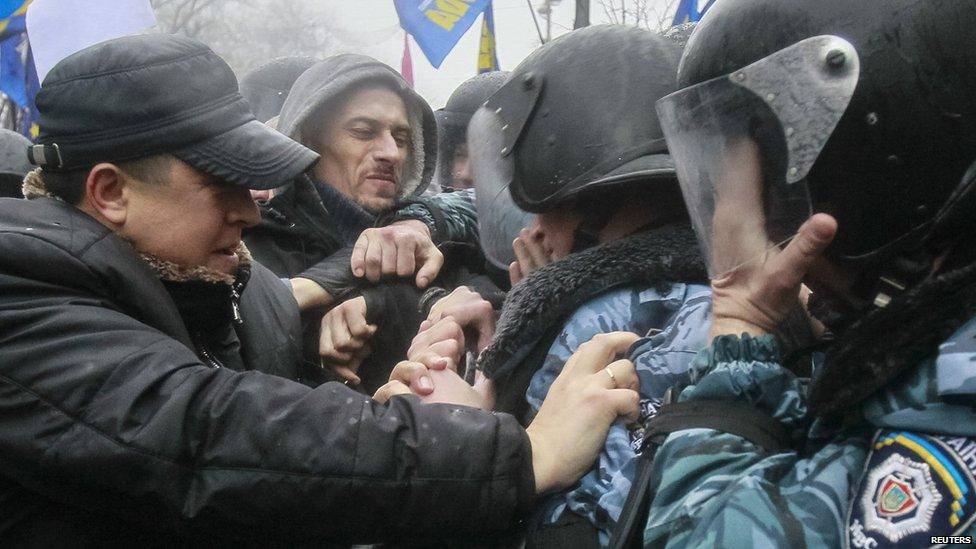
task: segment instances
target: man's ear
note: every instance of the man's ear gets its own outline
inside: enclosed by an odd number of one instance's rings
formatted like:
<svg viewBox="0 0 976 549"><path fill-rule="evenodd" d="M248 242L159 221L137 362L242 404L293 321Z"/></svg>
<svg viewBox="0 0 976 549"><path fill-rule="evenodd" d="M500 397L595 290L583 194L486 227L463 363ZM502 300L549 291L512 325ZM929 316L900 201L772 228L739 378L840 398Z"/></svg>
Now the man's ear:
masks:
<svg viewBox="0 0 976 549"><path fill-rule="evenodd" d="M128 202L127 194L124 190L126 185L125 175L116 165L108 163L101 163L96 165L90 170L85 183L85 198L91 208L113 225L123 225L126 221Z"/></svg>

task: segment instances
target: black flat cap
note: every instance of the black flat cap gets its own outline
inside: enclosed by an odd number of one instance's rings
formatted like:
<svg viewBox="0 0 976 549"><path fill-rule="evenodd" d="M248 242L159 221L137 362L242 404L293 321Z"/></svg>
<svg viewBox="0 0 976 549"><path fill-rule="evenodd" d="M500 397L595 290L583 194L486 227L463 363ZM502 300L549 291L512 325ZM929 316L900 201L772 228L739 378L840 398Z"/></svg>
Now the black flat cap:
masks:
<svg viewBox="0 0 976 549"><path fill-rule="evenodd" d="M170 153L197 169L251 189L268 189L283 185L313 164L319 155L257 121L238 89L237 79L229 66L207 46L189 38L160 34L122 37L97 44L63 59L48 73L35 100L40 114L40 134L30 152L31 161L47 170L68 170L88 167L100 162L123 162L162 153Z"/></svg>

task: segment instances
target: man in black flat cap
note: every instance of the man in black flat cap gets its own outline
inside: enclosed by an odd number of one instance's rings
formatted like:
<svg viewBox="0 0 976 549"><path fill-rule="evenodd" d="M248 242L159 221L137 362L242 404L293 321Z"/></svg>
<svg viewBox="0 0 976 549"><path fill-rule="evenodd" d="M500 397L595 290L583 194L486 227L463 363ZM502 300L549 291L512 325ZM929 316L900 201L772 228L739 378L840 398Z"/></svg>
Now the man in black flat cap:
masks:
<svg viewBox="0 0 976 549"><path fill-rule="evenodd" d="M599 371L633 339L614 335L583 349L554 384L534 423L524 431L512 417L456 406L422 404L397 380L376 393L385 404L332 382L313 389L294 381L300 366L298 308L285 283L252 260L241 243L241 231L259 220L247 190L282 185L315 162L315 154L254 120L228 66L207 47L191 39L157 34L122 38L95 45L62 61L48 74L37 97L41 133L29 156L39 167L24 182L29 200L0 199L0 537L4 546L221 544L344 543L484 536L513 527L538 493L572 484L595 458L610 425L620 415L636 415L633 368L617 366L610 377ZM422 366L404 363L405 382L430 387Z"/></svg>

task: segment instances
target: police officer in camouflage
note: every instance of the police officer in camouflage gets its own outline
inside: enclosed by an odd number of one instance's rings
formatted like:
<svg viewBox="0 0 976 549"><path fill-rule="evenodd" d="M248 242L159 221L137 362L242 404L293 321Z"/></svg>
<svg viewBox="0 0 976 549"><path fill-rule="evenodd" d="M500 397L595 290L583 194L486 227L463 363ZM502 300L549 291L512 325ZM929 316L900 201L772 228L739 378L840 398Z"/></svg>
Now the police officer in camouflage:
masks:
<svg viewBox="0 0 976 549"><path fill-rule="evenodd" d="M442 190L459 190L475 187L470 165L467 142L467 127L474 112L496 91L503 85L509 75L508 71L494 71L475 76L462 83L451 95L445 107L434 112L438 131L438 146L437 165L434 178Z"/></svg>
<svg viewBox="0 0 976 549"><path fill-rule="evenodd" d="M976 228L972 216L976 178L976 58L968 43L976 18L976 1L719 0L696 29L683 56L678 77L682 89L657 104L690 212L709 262L713 293L712 344L695 358L693 379L657 417L652 440L659 444L653 465L642 544L655 547L917 547L965 542L976 533L976 372L973 340L976 335ZM811 347L806 344L826 328L827 332ZM804 300L815 322L802 313Z"/></svg>
<svg viewBox="0 0 976 549"><path fill-rule="evenodd" d="M554 261L532 272L508 293L493 340L479 358L479 368L495 390L483 404L514 413L526 424L532 423L554 380L586 343L616 331L656 334L639 345L646 351L636 366L644 414L650 416L668 388L684 378L692 356L706 343L709 296L704 265L685 213L672 162L654 111L646 106L648 98L661 97L675 90L674 77L681 46L670 39L642 29L605 25L576 31L537 50L513 71L507 83L474 115L467 132L478 195L479 213L500 212L498 220L479 220L484 228L507 223L507 208L482 207L484 200L512 198L521 209L535 214L533 229ZM636 434L620 421L612 427L599 458L577 486L540 501L529 531L528 546L552 547L605 545L624 504L634 471ZM450 383L436 376L434 398ZM619 96L597 109L609 89ZM606 375L623 384L612 363ZM489 245L485 253L494 254L499 250Z"/></svg>

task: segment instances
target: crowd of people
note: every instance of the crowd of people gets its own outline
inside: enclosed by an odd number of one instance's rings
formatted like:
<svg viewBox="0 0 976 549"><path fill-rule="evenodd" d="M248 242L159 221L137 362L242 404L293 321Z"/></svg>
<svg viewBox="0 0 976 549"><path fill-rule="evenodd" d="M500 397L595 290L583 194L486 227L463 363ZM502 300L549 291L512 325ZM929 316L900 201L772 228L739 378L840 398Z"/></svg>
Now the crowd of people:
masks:
<svg viewBox="0 0 976 549"><path fill-rule="evenodd" d="M274 59L240 78L206 44L165 33L130 36L95 44L62 60L47 75L36 98L41 130L36 140L0 133L0 218L0 538L7 547L214 545L577 547L910 547L970 544L976 531L976 202L976 53L971 46L976 0L717 0L702 21L658 32L613 24L581 28L541 46L510 72L482 74L462 84L437 112L391 67L364 55Z"/></svg>

